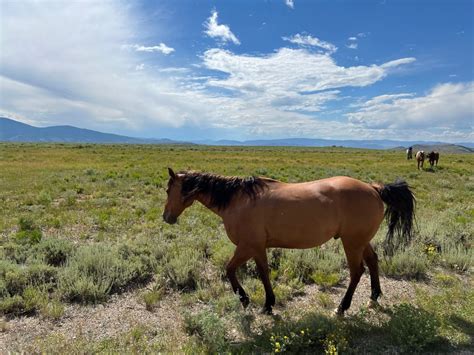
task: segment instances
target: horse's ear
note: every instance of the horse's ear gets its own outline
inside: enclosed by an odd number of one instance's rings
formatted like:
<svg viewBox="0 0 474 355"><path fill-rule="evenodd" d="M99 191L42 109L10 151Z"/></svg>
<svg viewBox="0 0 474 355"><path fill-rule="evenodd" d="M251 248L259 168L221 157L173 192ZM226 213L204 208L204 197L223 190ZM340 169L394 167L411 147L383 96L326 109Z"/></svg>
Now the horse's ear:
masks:
<svg viewBox="0 0 474 355"><path fill-rule="evenodd" d="M173 170L169 167L168 166L168 170L169 176L173 179L177 178L176 177L176 175Z"/></svg>

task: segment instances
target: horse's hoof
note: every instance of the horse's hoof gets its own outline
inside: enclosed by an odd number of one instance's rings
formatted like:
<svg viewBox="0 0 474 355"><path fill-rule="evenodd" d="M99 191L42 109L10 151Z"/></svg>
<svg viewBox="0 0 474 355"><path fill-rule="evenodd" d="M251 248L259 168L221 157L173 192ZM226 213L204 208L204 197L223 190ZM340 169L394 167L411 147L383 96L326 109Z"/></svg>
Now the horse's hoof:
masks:
<svg viewBox="0 0 474 355"><path fill-rule="evenodd" d="M379 309L381 306L380 305L377 301L370 299L367 304L367 307L370 309Z"/></svg>
<svg viewBox="0 0 474 355"><path fill-rule="evenodd" d="M264 306L261 311L260 313L263 314L267 315L271 315L273 314L272 307L270 307Z"/></svg>
<svg viewBox="0 0 474 355"><path fill-rule="evenodd" d="M338 307L339 308L334 309L333 314L334 317L343 317L344 315L344 311L342 310Z"/></svg>
<svg viewBox="0 0 474 355"><path fill-rule="evenodd" d="M245 309L247 308L250 302L248 297L241 297L241 299L240 300L243 307Z"/></svg>

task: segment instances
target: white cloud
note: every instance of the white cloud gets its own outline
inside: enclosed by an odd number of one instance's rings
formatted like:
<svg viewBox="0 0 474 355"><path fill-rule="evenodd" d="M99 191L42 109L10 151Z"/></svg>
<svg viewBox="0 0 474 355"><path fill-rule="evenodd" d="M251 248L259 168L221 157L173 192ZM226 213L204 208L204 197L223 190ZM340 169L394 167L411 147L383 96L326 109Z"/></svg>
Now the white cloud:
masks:
<svg viewBox="0 0 474 355"><path fill-rule="evenodd" d="M283 136L343 137L353 135L368 135L368 130L355 124L337 121L319 120L314 115L321 113L329 101L339 100L340 88L349 86L360 87L372 84L386 77L386 71L380 66L372 66L342 67L337 65L331 57L325 54L312 53L304 49L281 48L275 53L263 56L238 55L222 49L212 49L205 52L203 58L204 65L209 69L223 72L229 75L225 78L208 78L205 85L230 90L232 95L215 95L209 106L214 108L214 118L211 118L212 125L222 128L233 129L239 128L250 135Z"/></svg>
<svg viewBox="0 0 474 355"><path fill-rule="evenodd" d="M386 129L423 129L423 136L426 131L452 132L456 131L460 134L464 134L465 139L474 138L473 130L474 100L474 82L456 84L448 83L437 85L424 96L415 96L411 94L384 95L375 97L363 104L359 110L347 115L351 123L357 124L367 128Z"/></svg>
<svg viewBox="0 0 474 355"><path fill-rule="evenodd" d="M289 8L294 9L294 0L285 0L285 3Z"/></svg>
<svg viewBox="0 0 474 355"><path fill-rule="evenodd" d="M346 45L347 48L352 49L356 49L358 48L358 44L356 43L348 43L350 44Z"/></svg>
<svg viewBox="0 0 474 355"><path fill-rule="evenodd" d="M383 64L381 67L385 69L395 68L399 66L404 64L408 64L413 62L417 60L413 57L406 57L408 58L403 58L391 61L388 62Z"/></svg>
<svg viewBox="0 0 474 355"><path fill-rule="evenodd" d="M321 48L326 50L330 53L336 52L337 48L337 47L331 43L324 41L321 40L317 38L310 35L302 35L298 33L298 34L295 35L291 37L282 37L283 40L296 44L303 46L312 46Z"/></svg>
<svg viewBox="0 0 474 355"><path fill-rule="evenodd" d="M362 87L375 83L387 75L385 64L390 68L412 61L398 60L396 64L391 62L380 65L345 67L339 66L329 55L310 52L304 49L281 48L275 53L263 56L238 55L222 49L211 49L204 53L204 64L207 68L220 71L229 74L228 78L210 80L209 85L230 89L243 93L278 92L282 93L289 92L313 92L340 88L349 86Z"/></svg>
<svg viewBox="0 0 474 355"><path fill-rule="evenodd" d="M356 106L369 107L390 101L392 101L396 99L409 97L413 97L415 95L412 93L402 93L398 94L387 94L376 96L360 105L354 105Z"/></svg>
<svg viewBox="0 0 474 355"><path fill-rule="evenodd" d="M160 52L166 55L167 55L175 51L175 49L167 46L166 44L162 43L158 44L160 45L154 46L149 46L135 45L134 47L137 52Z"/></svg>
<svg viewBox="0 0 474 355"><path fill-rule="evenodd" d="M164 74L154 71L147 65L142 67L142 56L134 50L123 50L123 43L133 43L140 39L137 33L143 33L128 11L120 2L29 2L24 1L2 3L2 33L0 37L0 60L2 64L0 76L0 112L16 112L18 116L25 117L38 122L50 124L71 124L94 129L111 130L122 129L143 130L144 126L157 127L161 125L178 126L190 120L190 113L196 111L197 103L193 102L183 94L181 88Z"/></svg>
<svg viewBox="0 0 474 355"><path fill-rule="evenodd" d="M229 41L237 45L241 44L240 43L239 39L235 36L227 25L222 24L218 24L218 12L214 10L211 15L204 24L205 28L206 28L205 32L209 37L216 38L225 43Z"/></svg>
<svg viewBox="0 0 474 355"><path fill-rule="evenodd" d="M357 41L357 37L349 37L348 40L351 41Z"/></svg>

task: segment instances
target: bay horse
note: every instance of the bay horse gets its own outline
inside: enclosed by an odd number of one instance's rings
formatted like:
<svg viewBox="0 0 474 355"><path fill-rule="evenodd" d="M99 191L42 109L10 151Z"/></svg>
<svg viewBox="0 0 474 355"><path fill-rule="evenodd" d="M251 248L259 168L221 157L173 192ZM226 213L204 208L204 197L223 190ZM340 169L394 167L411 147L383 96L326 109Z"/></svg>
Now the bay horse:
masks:
<svg viewBox="0 0 474 355"><path fill-rule="evenodd" d="M419 171L420 167L422 168L420 169L424 169L423 168L425 157L425 152L423 151L418 151L415 157L417 162L417 167Z"/></svg>
<svg viewBox="0 0 474 355"><path fill-rule="evenodd" d="M431 151L427 156L427 158L429 162L431 167L433 167L436 163L436 167L438 165L439 157L439 152L437 152Z"/></svg>
<svg viewBox="0 0 474 355"><path fill-rule="evenodd" d="M371 303L376 304L381 292L378 269L378 257L370 243L385 216L388 223L388 231L384 244L389 255L393 254L395 244L407 243L411 240L414 214L414 196L406 182L399 180L390 184L370 184L348 177L341 176L301 183L286 183L263 177L229 177L206 173L189 171L175 172L169 167L169 179L167 189L167 199L163 215L164 222L174 224L183 211L197 201L222 218L228 237L236 247L234 254L226 267L226 274L235 293L239 295L241 303L245 308L249 303L249 298L236 277L236 270L250 259L254 259L266 293L263 312L271 315L275 300L269 276L269 269L266 252L266 248L311 248L321 245L334 237L341 238L350 271L350 284L336 312L340 316L350 307L354 291L364 271L363 261L368 266L371 280ZM384 202L387 206L384 213Z"/></svg>

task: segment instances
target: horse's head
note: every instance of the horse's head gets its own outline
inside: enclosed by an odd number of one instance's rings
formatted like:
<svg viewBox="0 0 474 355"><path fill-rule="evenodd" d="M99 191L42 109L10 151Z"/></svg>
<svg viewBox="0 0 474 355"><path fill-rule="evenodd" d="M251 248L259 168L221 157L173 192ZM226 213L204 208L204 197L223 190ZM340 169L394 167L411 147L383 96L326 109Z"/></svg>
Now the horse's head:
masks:
<svg viewBox="0 0 474 355"><path fill-rule="evenodd" d="M184 210L192 204L194 200L189 198L185 198L182 193L182 186L183 182L184 174L177 174L170 168L168 168L169 176L170 176L167 187L167 199L164 210L163 215L164 221L170 224L175 224L178 218Z"/></svg>

